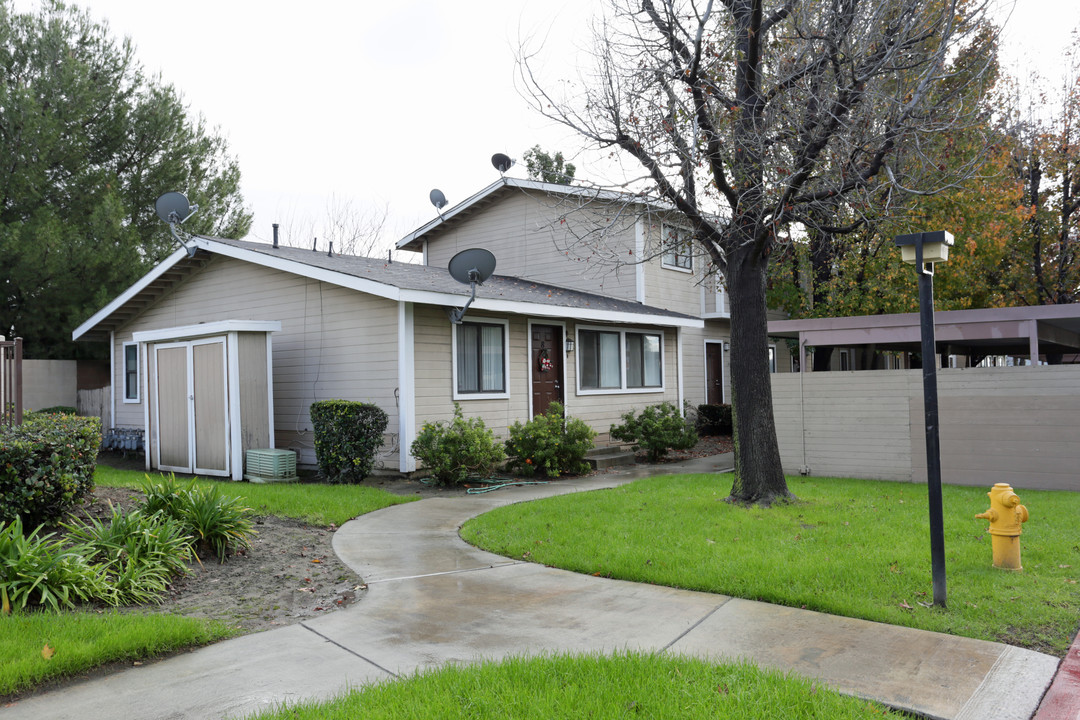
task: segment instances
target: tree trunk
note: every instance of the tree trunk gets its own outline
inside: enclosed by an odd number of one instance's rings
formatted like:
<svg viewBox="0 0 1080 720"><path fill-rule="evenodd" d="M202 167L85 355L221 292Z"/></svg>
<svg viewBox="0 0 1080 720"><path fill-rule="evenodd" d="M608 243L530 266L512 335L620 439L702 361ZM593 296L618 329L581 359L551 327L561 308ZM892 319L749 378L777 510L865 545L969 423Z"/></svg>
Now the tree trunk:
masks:
<svg viewBox="0 0 1080 720"><path fill-rule="evenodd" d="M758 503L767 506L778 500L792 497L787 487L781 464L774 422L771 389L771 377L767 353L766 273L767 262L751 245L740 248L728 262L728 279L731 301L731 343L736 350L731 355L732 395L735 453L735 476L729 500L745 504ZM740 348L762 349L760 352L742 352Z"/></svg>

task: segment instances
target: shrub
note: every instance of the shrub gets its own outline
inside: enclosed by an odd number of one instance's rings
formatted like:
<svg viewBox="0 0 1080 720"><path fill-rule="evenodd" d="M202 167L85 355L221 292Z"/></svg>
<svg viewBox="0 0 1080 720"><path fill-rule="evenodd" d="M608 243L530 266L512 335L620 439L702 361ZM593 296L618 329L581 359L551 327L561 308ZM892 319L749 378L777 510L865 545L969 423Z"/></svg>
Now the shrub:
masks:
<svg viewBox="0 0 1080 720"><path fill-rule="evenodd" d="M41 526L26 535L21 518L17 517L5 525L0 525L0 608L6 615L12 608L21 609L36 606L46 607L54 611L74 607L75 602L108 596L109 592L103 573L87 561L86 548L77 546L66 549L60 540L53 540L53 533L40 536Z"/></svg>
<svg viewBox="0 0 1080 720"><path fill-rule="evenodd" d="M558 477L563 473L574 473L587 472L590 466L584 459L585 455L592 447L596 432L579 418L565 418L563 405L553 401L545 414L538 415L526 423L516 422L509 429L509 438L506 443L506 453L512 457L509 467L519 470L526 476L531 476L539 470L549 477Z"/></svg>
<svg viewBox="0 0 1080 720"><path fill-rule="evenodd" d="M697 432L705 436L715 436L719 435L730 436L733 430L731 405L727 404L703 404L698 406Z"/></svg>
<svg viewBox="0 0 1080 720"><path fill-rule="evenodd" d="M187 561L191 558L192 537L186 534L181 524L165 514L148 514L140 509L125 513L119 508L113 508L108 523L93 518L89 523L80 521L63 526L69 530L68 540L82 547L91 562L100 566L105 574L109 589L109 595L101 599L111 605L145 603L159 600L174 576L188 573Z"/></svg>
<svg viewBox="0 0 1080 720"><path fill-rule="evenodd" d="M459 405L455 403L454 418L450 423L428 422L424 424L410 448L411 454L418 459L440 484L460 484L471 478L490 476L499 463L505 460L505 453L502 446L480 418L464 419Z"/></svg>
<svg viewBox="0 0 1080 720"><path fill-rule="evenodd" d="M314 430L314 443L318 465L328 481L334 483L355 483L361 481L370 474L374 466L375 453L382 444L382 435L388 423L388 415L380 408L372 404L342 400L329 400L314 402L309 408Z"/></svg>
<svg viewBox="0 0 1080 720"><path fill-rule="evenodd" d="M42 414L52 414L77 415L77 410L75 407L67 406L54 406L52 407L40 409L34 412Z"/></svg>
<svg viewBox="0 0 1080 720"><path fill-rule="evenodd" d="M645 408L638 417L632 409L622 416L623 424L612 426L610 432L612 438L623 441L634 443L635 450L643 448L648 452L648 462L656 462L665 456L669 450L689 449L695 445L698 439L696 431L681 417L676 406L669 402Z"/></svg>
<svg viewBox="0 0 1080 720"><path fill-rule="evenodd" d="M32 413L17 427L0 430L0 524L21 516L25 528L60 520L65 512L93 488L93 475L101 437L99 418L54 414Z"/></svg>
<svg viewBox="0 0 1080 720"><path fill-rule="evenodd" d="M147 495L141 510L148 515L162 514L177 521L198 555L213 554L223 563L230 550L250 547L249 536L255 533L251 519L252 510L244 506L242 498L231 498L223 496L219 488L211 485L197 485L193 480L185 487L180 487L173 474L167 478L157 481L146 478L139 488Z"/></svg>

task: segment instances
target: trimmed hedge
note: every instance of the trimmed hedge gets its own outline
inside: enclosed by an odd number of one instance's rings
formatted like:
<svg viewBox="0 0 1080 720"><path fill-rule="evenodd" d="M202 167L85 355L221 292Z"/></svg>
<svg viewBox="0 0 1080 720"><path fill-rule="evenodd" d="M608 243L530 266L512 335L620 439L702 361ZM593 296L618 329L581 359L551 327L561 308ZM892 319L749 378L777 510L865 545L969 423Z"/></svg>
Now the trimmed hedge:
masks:
<svg viewBox="0 0 1080 720"><path fill-rule="evenodd" d="M388 417L385 411L373 404L338 399L314 402L309 409L314 431L314 443L318 465L329 483L358 483L370 474L374 466L375 454L384 441L382 437L388 423Z"/></svg>
<svg viewBox="0 0 1080 720"><path fill-rule="evenodd" d="M698 406L697 427L699 434L706 436L715 436L719 435L730 436L733 432L731 404L703 404Z"/></svg>
<svg viewBox="0 0 1080 720"><path fill-rule="evenodd" d="M101 423L99 418L56 414L30 413L20 426L0 431L0 524L20 517L24 527L31 528L57 521L86 494L92 490L96 458L101 442Z"/></svg>

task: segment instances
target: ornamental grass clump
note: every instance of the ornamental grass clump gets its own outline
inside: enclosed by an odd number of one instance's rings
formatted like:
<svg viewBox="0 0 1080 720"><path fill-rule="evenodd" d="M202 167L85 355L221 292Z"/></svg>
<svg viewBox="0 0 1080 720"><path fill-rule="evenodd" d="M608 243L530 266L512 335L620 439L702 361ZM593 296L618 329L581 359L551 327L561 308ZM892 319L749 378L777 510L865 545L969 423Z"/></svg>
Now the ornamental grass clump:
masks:
<svg viewBox="0 0 1080 720"><path fill-rule="evenodd" d="M436 483L450 485L463 483L470 479L490 477L498 465L504 461L506 456L502 446L480 417L464 419L460 406L456 403L452 422L426 422L410 447L411 452L432 475Z"/></svg>
<svg viewBox="0 0 1080 720"><path fill-rule="evenodd" d="M41 526L25 534L21 518L17 517L5 525L0 525L0 610L6 615L13 610L42 607L54 611L74 607L76 603L109 597L108 586L102 569L89 562L85 548L67 546L52 533L40 535Z"/></svg>
<svg viewBox="0 0 1080 720"><path fill-rule="evenodd" d="M383 435L388 423L388 416L381 408L372 404L342 400L327 400L311 403L310 414L314 431L314 440L317 462L322 473L329 483L359 483L373 471L376 453L383 442Z"/></svg>
<svg viewBox="0 0 1080 720"><path fill-rule="evenodd" d="M220 562L224 562L230 551L250 547L250 536L255 534L251 518L254 511L245 505L242 497L226 497L217 486L199 485L193 480L183 488L177 483L174 474L161 480L151 480L148 475L140 487L147 497L142 507L147 514L163 514L178 522L184 534L190 537L190 542L197 556L211 554L216 555Z"/></svg>
<svg viewBox="0 0 1080 720"><path fill-rule="evenodd" d="M591 466L584 459L586 454L592 447L596 432L579 418L566 418L563 405L552 401L546 413L538 415L526 423L516 422L509 428L509 438L506 442L506 450L511 459L507 466L529 477L539 472L548 477L558 477L564 473L587 473Z"/></svg>

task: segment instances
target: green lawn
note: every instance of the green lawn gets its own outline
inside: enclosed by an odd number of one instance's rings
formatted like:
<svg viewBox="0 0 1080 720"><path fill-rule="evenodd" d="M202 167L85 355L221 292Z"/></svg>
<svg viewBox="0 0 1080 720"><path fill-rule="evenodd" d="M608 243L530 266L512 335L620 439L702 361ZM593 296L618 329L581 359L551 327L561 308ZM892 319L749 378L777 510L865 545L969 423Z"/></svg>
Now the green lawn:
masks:
<svg viewBox="0 0 1080 720"><path fill-rule="evenodd" d="M521 658L463 666L449 666L401 680L354 690L335 700L284 707L257 715L260 720L440 719L449 720L472 718L575 720L582 718L669 718L681 720L745 720L782 718L786 720L849 720L901 716L873 703L845 696L804 678L758 669L748 663L715 664L693 659L654 654L627 653L609 657L592 655Z"/></svg>
<svg viewBox="0 0 1080 720"><path fill-rule="evenodd" d="M972 517L989 506L985 488L943 487L948 609L930 608L931 590L926 486L917 484L828 478L788 478L789 488L801 501L768 509L736 507L724 501L731 487L731 476L684 475L650 478L610 490L574 494L500 508L467 522L460 533L467 541L499 554L585 573L710 592L1007 643L1063 656L1080 625L1080 536L1076 535L1080 508L1079 493L1018 490L1031 515L1021 534L1023 573L992 569L987 523Z"/></svg>
<svg viewBox="0 0 1080 720"><path fill-rule="evenodd" d="M0 697L32 688L44 682L72 676L111 662L141 660L191 647L208 644L237 633L222 623L168 615L122 613L115 611L80 610L72 612L17 612L10 615L0 615Z"/></svg>
<svg viewBox="0 0 1080 720"><path fill-rule="evenodd" d="M0 615L0 696L20 692L47 681L71 676L113 661L143 659L217 641L237 632L220 623L177 616L154 614L152 605L145 614L85 611L53 613L35 612ZM296 518L313 525L338 525L359 515L385 507L418 499L394 495L371 487L347 485L234 483L222 481L196 480L219 487L224 495L242 497L256 513ZM119 470L99 465L95 474L95 482L102 486L137 488L146 474L140 471ZM46 644L55 652L47 659L41 655Z"/></svg>
<svg viewBox="0 0 1080 720"><path fill-rule="evenodd" d="M359 485L334 485L309 483L265 484L197 479L196 483L209 484L219 488L224 495L245 498L246 504L258 514L295 518L312 525L326 526L332 524L339 525L360 515L393 505L414 501L416 497L395 495L375 488ZM142 471L121 470L99 465L95 473L95 483L100 486L138 488L148 474L153 480L162 476L157 473L146 473ZM191 481L180 478L177 482L186 483Z"/></svg>

